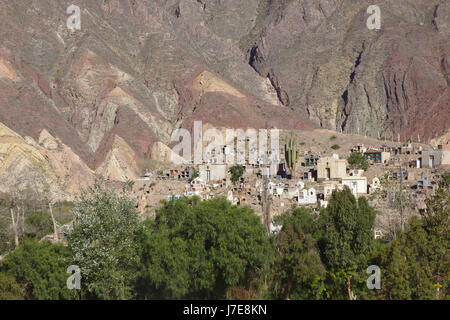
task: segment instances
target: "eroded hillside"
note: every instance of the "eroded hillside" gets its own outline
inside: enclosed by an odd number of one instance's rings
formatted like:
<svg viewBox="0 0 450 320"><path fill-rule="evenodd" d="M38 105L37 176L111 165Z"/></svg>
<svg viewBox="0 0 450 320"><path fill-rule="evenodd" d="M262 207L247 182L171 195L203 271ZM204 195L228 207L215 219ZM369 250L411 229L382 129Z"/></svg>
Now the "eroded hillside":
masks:
<svg viewBox="0 0 450 320"><path fill-rule="evenodd" d="M133 179L140 172L137 163L147 157L161 158L151 153L170 144L171 133L178 127L191 128L195 119L217 127L308 129L320 127L350 133L359 132L374 137L400 134L402 140L419 137L424 141L444 135L450 121L449 90L449 2L434 0L384 1L380 4L382 21L381 30L369 30L366 26L368 1L344 0L277 0L146 0L80 0L75 4L81 8L81 29L73 31L67 27L69 1L10 1L0 0L0 122L23 139L19 142L3 141L3 149L28 161L48 154L47 165L60 168L61 173L46 174L49 180L61 175L69 179L98 173L115 180ZM33 152L16 151L26 138ZM47 143L40 141L43 134L57 143ZM12 169L24 167L18 157ZM0 167L11 166L4 161ZM156 141L161 147L153 148Z"/></svg>

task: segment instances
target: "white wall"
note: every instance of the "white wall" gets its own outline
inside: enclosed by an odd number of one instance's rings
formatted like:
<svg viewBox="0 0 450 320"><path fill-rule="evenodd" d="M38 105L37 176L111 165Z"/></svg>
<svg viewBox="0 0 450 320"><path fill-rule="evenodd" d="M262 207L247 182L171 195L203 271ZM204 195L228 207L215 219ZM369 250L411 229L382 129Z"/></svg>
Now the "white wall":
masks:
<svg viewBox="0 0 450 320"><path fill-rule="evenodd" d="M367 192L367 180L364 176L364 178L354 179L356 178L350 179L346 178L342 179L342 184L348 186L350 190L351 190L353 194L366 194ZM353 186L355 182L356 186Z"/></svg>

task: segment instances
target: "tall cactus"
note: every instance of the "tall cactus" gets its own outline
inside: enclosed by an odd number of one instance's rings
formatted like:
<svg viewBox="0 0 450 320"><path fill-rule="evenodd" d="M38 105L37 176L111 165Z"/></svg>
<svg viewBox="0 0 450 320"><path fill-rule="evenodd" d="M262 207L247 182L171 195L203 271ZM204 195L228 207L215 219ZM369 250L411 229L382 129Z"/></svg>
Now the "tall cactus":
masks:
<svg viewBox="0 0 450 320"><path fill-rule="evenodd" d="M285 145L285 158L287 167L288 167L291 172L292 175L298 158L298 153L296 143L296 141L292 133L290 137L287 141Z"/></svg>

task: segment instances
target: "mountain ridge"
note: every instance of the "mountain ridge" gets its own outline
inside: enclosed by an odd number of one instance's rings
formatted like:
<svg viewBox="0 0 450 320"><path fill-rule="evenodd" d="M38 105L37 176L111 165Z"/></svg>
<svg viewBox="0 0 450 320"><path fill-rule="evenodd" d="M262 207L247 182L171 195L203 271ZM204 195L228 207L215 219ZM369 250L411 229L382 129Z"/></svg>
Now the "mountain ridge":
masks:
<svg viewBox="0 0 450 320"><path fill-rule="evenodd" d="M191 129L194 121L202 121L216 127L247 128L272 128L306 130L323 129L362 134L377 138L383 136L402 140L441 141L450 123L449 89L449 6L438 0L384 1L380 6L382 18L381 30L369 30L366 26L368 1L306 0L229 0L77 1L81 11L81 29L73 32L66 27L68 1L44 0L37 2L0 0L0 122L18 134L38 141L43 130L69 148L91 171L114 172L107 163L113 153L137 171L136 165L145 159L159 157L152 154L156 142L171 146L170 135L177 128ZM123 157L117 155L117 145L124 147ZM123 170L110 175L124 179ZM124 153L134 153L132 161Z"/></svg>

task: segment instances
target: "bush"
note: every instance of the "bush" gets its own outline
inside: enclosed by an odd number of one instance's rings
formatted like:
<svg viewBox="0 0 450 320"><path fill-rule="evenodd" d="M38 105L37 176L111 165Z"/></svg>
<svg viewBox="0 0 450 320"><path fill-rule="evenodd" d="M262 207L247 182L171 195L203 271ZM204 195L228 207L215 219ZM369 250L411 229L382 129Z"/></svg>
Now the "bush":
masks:
<svg viewBox="0 0 450 320"><path fill-rule="evenodd" d="M17 283L16 279L12 276L5 273L0 273L0 300L23 300L23 294L22 289L19 283Z"/></svg>
<svg viewBox="0 0 450 320"><path fill-rule="evenodd" d="M191 181L197 178L198 176L199 178L199 173L198 169L194 169L193 175L192 176Z"/></svg>
<svg viewBox="0 0 450 320"><path fill-rule="evenodd" d="M38 240L47 235L53 232L53 226L51 218L49 213L44 211L36 211L28 214L25 220L26 230L26 235L30 237Z"/></svg>
<svg viewBox="0 0 450 320"><path fill-rule="evenodd" d="M239 165L234 165L234 166L230 168L231 177L231 181L234 183L238 182L239 180L242 176L244 172L244 170L243 166Z"/></svg>
<svg viewBox="0 0 450 320"><path fill-rule="evenodd" d="M10 217L7 215L0 215L0 255L12 249L13 249L14 241L12 232L12 228L10 226ZM10 213L5 210L2 211L8 213Z"/></svg>
<svg viewBox="0 0 450 320"><path fill-rule="evenodd" d="M350 156L349 156L347 160L351 169L360 169L367 170L369 167L369 163L365 157L360 153L356 152L352 152Z"/></svg>
<svg viewBox="0 0 450 320"><path fill-rule="evenodd" d="M337 139L338 138L334 135L333 134L330 138L331 141L333 141Z"/></svg>
<svg viewBox="0 0 450 320"><path fill-rule="evenodd" d="M335 144L331 147L333 150L337 150L340 149L340 146L336 144Z"/></svg>
<svg viewBox="0 0 450 320"><path fill-rule="evenodd" d="M60 244L52 244L47 241L40 243L33 240L25 240L17 249L9 253L0 263L0 271L16 278L18 283L25 287L24 295L26 299L50 300L73 299L75 293L67 288L66 283L68 276L66 272L71 263L71 253L69 249Z"/></svg>

